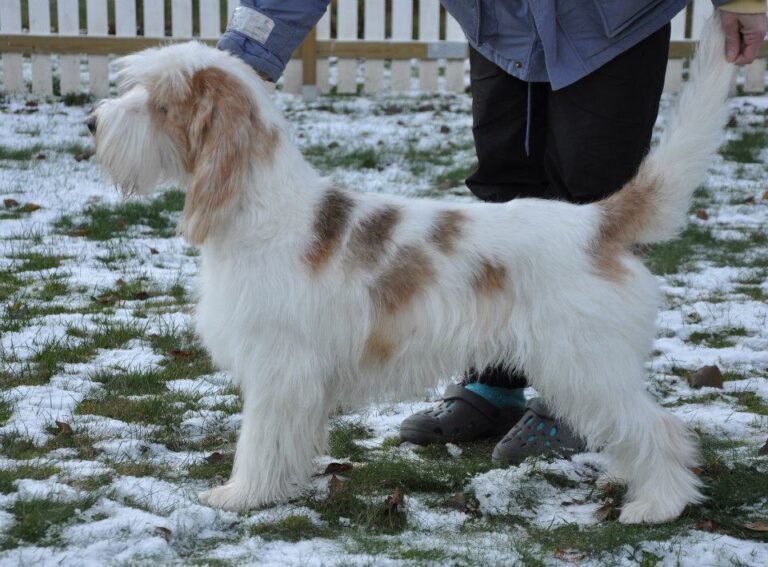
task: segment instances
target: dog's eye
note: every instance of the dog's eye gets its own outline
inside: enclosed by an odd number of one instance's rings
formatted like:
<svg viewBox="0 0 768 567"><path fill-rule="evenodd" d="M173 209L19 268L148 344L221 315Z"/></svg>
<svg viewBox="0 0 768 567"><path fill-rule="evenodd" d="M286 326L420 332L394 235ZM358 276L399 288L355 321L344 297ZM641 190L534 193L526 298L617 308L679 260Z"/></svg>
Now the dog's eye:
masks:
<svg viewBox="0 0 768 567"><path fill-rule="evenodd" d="M160 112L163 114L167 114L168 111L167 106L161 105L158 108L159 112Z"/></svg>

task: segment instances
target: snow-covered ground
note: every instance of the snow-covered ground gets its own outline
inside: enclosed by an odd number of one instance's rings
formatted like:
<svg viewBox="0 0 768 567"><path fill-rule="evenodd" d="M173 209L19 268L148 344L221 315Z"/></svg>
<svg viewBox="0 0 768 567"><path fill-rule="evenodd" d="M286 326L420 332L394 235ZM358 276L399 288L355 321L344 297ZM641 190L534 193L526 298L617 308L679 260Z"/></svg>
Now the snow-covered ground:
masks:
<svg viewBox="0 0 768 567"><path fill-rule="evenodd" d="M495 468L489 459L491 444L424 451L395 441L401 419L426 406L437 390L412 403L370 406L365 412L335 418L336 453L318 460L316 481L298 502L239 515L200 505L196 493L223 481L239 422L237 393L226 374L213 370L189 330L198 259L195 250L172 235L180 197L144 201L139 209L127 209L91 159L81 159L91 144L83 121L90 108L8 97L0 106L0 400L0 565L246 564L293 565L519 564L768 565L768 457L756 455L768 437L768 194L763 136L768 132L768 102L759 96L734 98L728 139L736 141L753 134L752 164L714 157L705 191L698 195L682 254L666 248L648 251L650 264L665 267L658 279L666 297L658 318L659 334L648 370L650 391L701 435L706 448L702 477L711 487L711 500L668 527L619 527L611 513L621 496L595 486L604 464L599 454L526 461L517 467ZM326 97L309 105L287 95L276 95L294 128L295 138L317 166L347 188L463 200L473 199L459 181L473 162L468 96L462 95L360 98ZM339 490L356 491L351 501L383 504L396 486L403 487L404 503L385 520L335 508ZM690 389L684 376L713 363L725 374L724 388ZM327 464L354 461L353 472L339 472L344 488L323 471ZM380 473L388 462L398 463L410 474ZM453 492L463 493L467 504L444 505Z"/></svg>

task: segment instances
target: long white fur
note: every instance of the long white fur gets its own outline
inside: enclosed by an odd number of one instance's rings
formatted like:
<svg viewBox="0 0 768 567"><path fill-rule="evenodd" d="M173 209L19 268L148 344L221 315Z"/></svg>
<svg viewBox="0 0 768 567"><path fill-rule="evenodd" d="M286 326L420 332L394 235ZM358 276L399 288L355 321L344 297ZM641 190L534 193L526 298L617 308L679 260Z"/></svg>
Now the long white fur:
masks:
<svg viewBox="0 0 768 567"><path fill-rule="evenodd" d="M328 413L336 407L420 394L442 376L460 375L468 368L500 363L523 369L533 385L575 430L610 456L614 475L627 481L629 490L621 522L663 522L677 517L686 505L700 500L698 479L689 471L696 461L696 446L681 423L657 405L645 390L643 364L651 347L658 299L655 279L636 257L621 253L624 278L607 278L596 269L592 251L604 215L599 204L582 206L525 198L501 205L483 203L460 205L371 194L354 194L353 225L387 203L400 206L403 211L382 265L372 271L349 269L344 257L349 229L323 271L313 275L305 260L318 207L329 186L290 143L286 125L257 75L238 59L193 42L140 53L122 59L121 83L127 93L98 107L97 156L119 185L147 193L162 179L190 180L178 161L180 152L149 118L146 86L152 84L185 93L191 73L212 66L226 70L247 89L263 122L279 131L281 140L271 163L253 162L250 180L229 207L226 223L219 223L201 246L201 293L196 313L196 328L217 365L231 372L244 395L243 420L231 479L224 485L201 494L201 501L217 507L240 510L290 498L301 489L312 470L312 459L325 449ZM637 240L649 242L669 238L683 224L691 193L703 178L725 118L724 101L730 82L731 67L724 62L722 32L717 19L709 26L689 80L661 143L641 165L661 180L651 217ZM406 308L397 321L404 340L384 364L362 365L365 343L375 322L370 288L401 245L418 244L433 262L436 278ZM426 234L439 212L458 208L469 218L453 256L431 247ZM507 268L506 291L493 297L473 292L471 286L480 258L490 258Z"/></svg>

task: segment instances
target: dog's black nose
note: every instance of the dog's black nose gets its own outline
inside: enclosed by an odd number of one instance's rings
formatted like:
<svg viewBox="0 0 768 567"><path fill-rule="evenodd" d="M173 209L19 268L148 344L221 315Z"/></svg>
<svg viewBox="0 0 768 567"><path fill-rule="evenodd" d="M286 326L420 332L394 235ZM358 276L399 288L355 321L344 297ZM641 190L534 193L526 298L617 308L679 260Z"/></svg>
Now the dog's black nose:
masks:
<svg viewBox="0 0 768 567"><path fill-rule="evenodd" d="M86 125L91 133L91 134L95 135L96 131L96 116L91 114L85 122Z"/></svg>

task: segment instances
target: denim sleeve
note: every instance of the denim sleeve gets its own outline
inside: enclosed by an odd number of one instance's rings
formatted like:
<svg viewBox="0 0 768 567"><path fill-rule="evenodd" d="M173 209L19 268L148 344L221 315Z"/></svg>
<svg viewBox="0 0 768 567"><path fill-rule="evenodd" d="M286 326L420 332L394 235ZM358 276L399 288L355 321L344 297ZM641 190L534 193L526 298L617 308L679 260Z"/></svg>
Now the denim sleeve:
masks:
<svg viewBox="0 0 768 567"><path fill-rule="evenodd" d="M240 5L230 21L227 29L218 42L218 47L229 52L242 59L256 70L264 74L274 81L280 77L292 54L325 12L330 0L241 0Z"/></svg>

